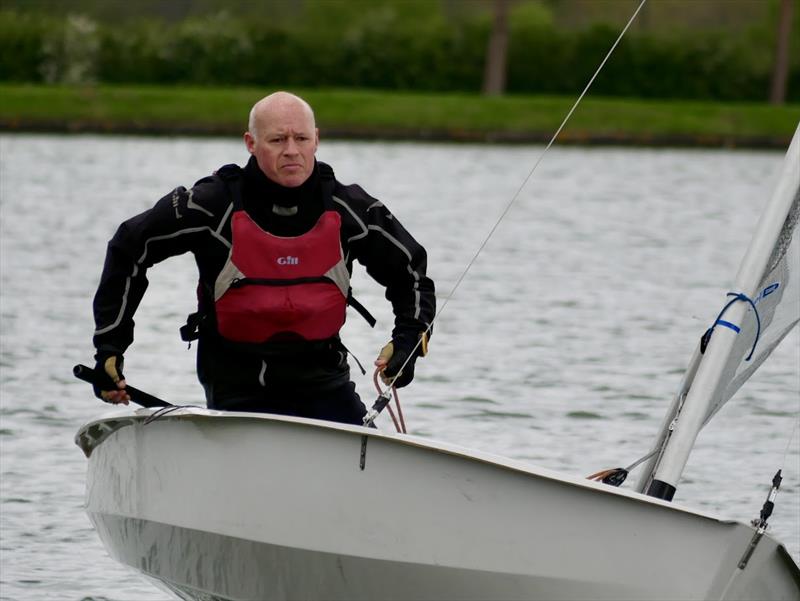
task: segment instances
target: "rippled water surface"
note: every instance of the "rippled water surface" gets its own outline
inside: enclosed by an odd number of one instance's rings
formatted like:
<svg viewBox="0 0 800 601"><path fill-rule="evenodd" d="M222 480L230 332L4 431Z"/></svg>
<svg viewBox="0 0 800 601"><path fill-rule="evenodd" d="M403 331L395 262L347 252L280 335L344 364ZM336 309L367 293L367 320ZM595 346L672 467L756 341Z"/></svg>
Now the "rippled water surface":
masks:
<svg viewBox="0 0 800 601"><path fill-rule="evenodd" d="M646 452L698 338L720 308L782 160L782 153L764 152L555 148L548 154L455 293L447 300L455 283L541 153L541 147L322 142L318 157L333 165L341 182L358 182L387 205L429 250L429 269L445 308L436 324L430 355L418 364L416 383L400 393L411 432L511 457L580 477L603 468L629 464ZM106 243L120 221L145 209L176 185L188 185L224 163L246 161L242 143L235 140L0 135L0 598L10 600L161 600L166 595L107 556L82 509L86 461L72 439L80 424L104 410L86 385L70 377L72 364L91 361L91 302L101 269ZM700 436L677 493L675 502L745 522L758 515L774 471L783 466L785 476L770 530L800 559L800 441L792 434L800 404L800 339L796 330ZM152 269L150 289L137 315L137 340L125 357L129 383L177 403L203 402L193 369L193 355L179 339L177 329L194 306L195 271L191 257L178 257ZM345 327L345 341L364 364L370 363L391 330L391 317L380 289L359 271L354 280L356 294L380 320L374 332L355 317ZM370 378L358 378L359 391L369 403L374 395Z"/></svg>

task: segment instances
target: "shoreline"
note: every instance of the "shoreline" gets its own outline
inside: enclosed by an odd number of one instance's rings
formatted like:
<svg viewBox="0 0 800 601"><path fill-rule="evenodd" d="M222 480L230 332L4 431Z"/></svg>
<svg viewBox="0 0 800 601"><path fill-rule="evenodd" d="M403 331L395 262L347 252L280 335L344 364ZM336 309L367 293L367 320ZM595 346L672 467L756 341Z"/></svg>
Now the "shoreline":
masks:
<svg viewBox="0 0 800 601"><path fill-rule="evenodd" d="M769 150L786 150L791 136L716 134L701 134L603 133L595 133L588 131L562 131L556 140L559 144L573 146L680 148L715 148ZM467 144L541 145L550 142L553 132L456 130L409 128L364 128L320 127L321 140L408 142L421 142ZM227 126L180 124L166 126L162 124L97 122L85 120L66 121L14 120L0 119L0 133L5 134L125 135L161 137L240 137L243 132Z"/></svg>
<svg viewBox="0 0 800 601"><path fill-rule="evenodd" d="M781 149L786 149L800 119L800 104L775 106L764 103L733 103L602 97L585 98L573 115L574 98L559 96L514 96L487 97L476 94L444 94L397 91L338 89L293 90L313 105L323 139L496 144L547 144L566 114L573 114L557 139L561 145ZM266 92L259 88L198 88L143 86L37 86L0 83L0 132L74 134L111 134L124 135L240 137L246 127L246 117L252 105Z"/></svg>

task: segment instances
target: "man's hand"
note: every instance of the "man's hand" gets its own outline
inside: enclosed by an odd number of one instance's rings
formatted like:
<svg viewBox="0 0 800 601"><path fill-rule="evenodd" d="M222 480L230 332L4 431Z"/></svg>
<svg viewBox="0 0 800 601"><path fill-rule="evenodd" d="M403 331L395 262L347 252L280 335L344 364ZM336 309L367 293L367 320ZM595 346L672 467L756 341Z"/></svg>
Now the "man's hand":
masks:
<svg viewBox="0 0 800 601"><path fill-rule="evenodd" d="M98 353L96 356L96 362L95 371L108 377L106 382L99 385L93 385L95 395L99 398L108 403L129 405L130 397L125 389L126 383L122 372L124 361L123 356L118 353L111 354L107 353Z"/></svg>
<svg viewBox="0 0 800 601"><path fill-rule="evenodd" d="M415 363L417 357L427 355L427 334L423 331L420 335L422 341L417 345L419 339L405 338L394 339L382 348L374 364L378 368L383 384L391 384L397 388L407 386L414 379Z"/></svg>

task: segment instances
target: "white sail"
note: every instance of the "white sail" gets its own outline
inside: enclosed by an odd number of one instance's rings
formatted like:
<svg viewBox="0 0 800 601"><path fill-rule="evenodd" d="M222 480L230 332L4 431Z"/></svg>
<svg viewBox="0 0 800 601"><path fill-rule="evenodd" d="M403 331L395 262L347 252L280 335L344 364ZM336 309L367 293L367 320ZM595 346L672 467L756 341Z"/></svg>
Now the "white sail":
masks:
<svg viewBox="0 0 800 601"><path fill-rule="evenodd" d="M645 493L655 479L674 489L699 431L758 368L800 319L800 229L797 225L800 214L800 124L788 149L779 182L760 220L736 277L736 286L721 304L722 311L713 325L705 352L698 347L693 356L680 388L665 418L650 459L639 481L638 489Z"/></svg>
<svg viewBox="0 0 800 601"><path fill-rule="evenodd" d="M728 361L722 382L727 383L709 408L705 424L757 369L786 335L800 320L800 228L796 227L800 210L800 188L795 193L793 204L780 237L775 246L768 270L759 284L753 307L748 305L741 331ZM747 360L752 346L748 340L754 340L755 348L752 356ZM759 322L755 317L756 310L760 320L760 334L758 330Z"/></svg>

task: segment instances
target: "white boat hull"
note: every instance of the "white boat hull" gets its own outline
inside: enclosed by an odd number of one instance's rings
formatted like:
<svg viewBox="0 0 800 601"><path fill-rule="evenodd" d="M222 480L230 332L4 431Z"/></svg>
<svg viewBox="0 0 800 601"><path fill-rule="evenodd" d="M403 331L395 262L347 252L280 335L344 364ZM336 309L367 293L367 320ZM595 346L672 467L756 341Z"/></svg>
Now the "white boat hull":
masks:
<svg viewBox="0 0 800 601"><path fill-rule="evenodd" d="M747 525L721 520L642 495L409 436L300 418L181 409L146 424L152 410L122 413L86 424L75 440L89 455L86 509L109 553L187 599L267 600L274 599L800 599L800 571L783 547L765 535L744 570L737 567L755 532ZM362 470L362 446L367 438Z"/></svg>

